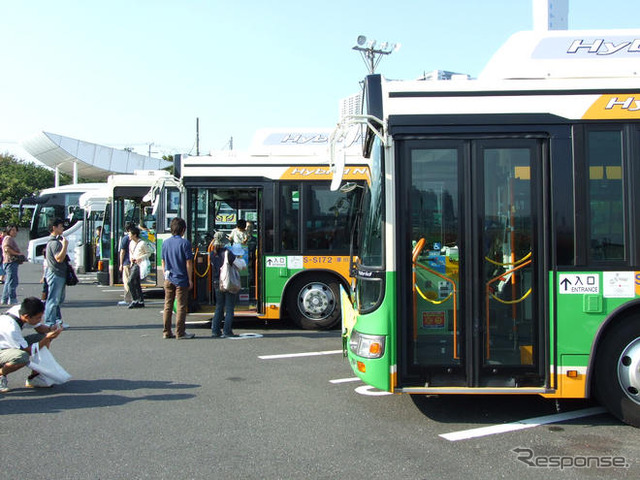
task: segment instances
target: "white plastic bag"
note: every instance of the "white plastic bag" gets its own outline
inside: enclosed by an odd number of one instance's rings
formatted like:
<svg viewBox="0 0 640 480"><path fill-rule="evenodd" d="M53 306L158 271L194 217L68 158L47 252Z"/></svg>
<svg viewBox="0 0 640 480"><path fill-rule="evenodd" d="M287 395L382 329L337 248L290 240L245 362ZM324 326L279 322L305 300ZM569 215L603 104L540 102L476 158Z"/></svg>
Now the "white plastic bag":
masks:
<svg viewBox="0 0 640 480"><path fill-rule="evenodd" d="M220 291L235 294L239 292L241 288L240 275L238 268L229 262L229 252L226 250L224 261L220 271Z"/></svg>
<svg viewBox="0 0 640 480"><path fill-rule="evenodd" d="M150 260L148 258L144 258L138 262L140 275L139 274L141 281L145 278L150 274L151 268Z"/></svg>
<svg viewBox="0 0 640 480"><path fill-rule="evenodd" d="M149 275L151 271L150 252L149 247L146 241L140 239L134 248L134 258L139 266L139 274L141 281Z"/></svg>
<svg viewBox="0 0 640 480"><path fill-rule="evenodd" d="M47 347L40 348L38 343L32 344L30 362L28 367L40 373L40 377L49 385L66 383L71 377L71 376L55 359Z"/></svg>

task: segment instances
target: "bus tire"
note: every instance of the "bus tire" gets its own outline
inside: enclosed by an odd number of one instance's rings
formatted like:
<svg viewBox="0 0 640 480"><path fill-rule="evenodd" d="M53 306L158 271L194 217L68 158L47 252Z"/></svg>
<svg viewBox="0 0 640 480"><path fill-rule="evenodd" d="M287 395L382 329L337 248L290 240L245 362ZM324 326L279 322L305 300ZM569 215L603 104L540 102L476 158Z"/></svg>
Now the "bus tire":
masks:
<svg viewBox="0 0 640 480"><path fill-rule="evenodd" d="M640 322L637 317L627 318L625 323L619 325L606 334L598 351L595 368L595 377L596 397L612 414L622 421L636 427L640 427Z"/></svg>
<svg viewBox="0 0 640 480"><path fill-rule="evenodd" d="M331 275L324 273L319 273L312 276L306 275L294 280L287 292L286 304L288 313L294 324L305 330L329 329L335 326L340 322L341 316L339 289L339 281Z"/></svg>

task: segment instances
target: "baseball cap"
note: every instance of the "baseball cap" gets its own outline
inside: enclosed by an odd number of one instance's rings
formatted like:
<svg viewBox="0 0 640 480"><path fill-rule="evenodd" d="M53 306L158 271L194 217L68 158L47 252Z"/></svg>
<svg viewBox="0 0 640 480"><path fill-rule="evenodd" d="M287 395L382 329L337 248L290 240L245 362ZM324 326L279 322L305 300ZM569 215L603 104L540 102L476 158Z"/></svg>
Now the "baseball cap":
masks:
<svg viewBox="0 0 640 480"><path fill-rule="evenodd" d="M224 245L229 242L228 241L226 234L223 232L219 231L214 233L213 240L214 245L219 246Z"/></svg>

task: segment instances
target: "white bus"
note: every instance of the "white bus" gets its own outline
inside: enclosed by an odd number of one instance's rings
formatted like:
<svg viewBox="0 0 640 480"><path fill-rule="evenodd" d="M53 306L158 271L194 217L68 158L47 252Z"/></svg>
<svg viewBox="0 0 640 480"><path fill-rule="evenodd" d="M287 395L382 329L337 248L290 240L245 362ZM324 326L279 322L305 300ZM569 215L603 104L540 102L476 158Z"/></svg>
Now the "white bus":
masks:
<svg viewBox="0 0 640 480"><path fill-rule="evenodd" d="M180 181L164 170L142 170L126 175L109 175L104 193L104 202L105 206L101 236L99 240L98 281L103 284L118 285L123 283L119 267L119 243L124 233L124 229L127 224L134 224L140 228L142 236L149 244L154 253L151 258L152 268L151 273L144 281L142 286L153 287L162 286L162 275L158 273L162 240L170 237L170 224L173 217L183 216L181 210L181 196L182 188Z"/></svg>
<svg viewBox="0 0 640 480"><path fill-rule="evenodd" d="M43 254L49 235L49 228L53 219L60 218L65 220L65 230L63 235L69 240L68 252L71 259L77 266L76 257L76 248L82 242L84 214L79 204L80 196L85 192L102 189L106 185L102 183L87 183L81 184L66 185L43 190L38 196L23 198L20 202L20 208L21 212L29 206L34 206L29 233L29 242L27 254L29 262L43 264Z"/></svg>

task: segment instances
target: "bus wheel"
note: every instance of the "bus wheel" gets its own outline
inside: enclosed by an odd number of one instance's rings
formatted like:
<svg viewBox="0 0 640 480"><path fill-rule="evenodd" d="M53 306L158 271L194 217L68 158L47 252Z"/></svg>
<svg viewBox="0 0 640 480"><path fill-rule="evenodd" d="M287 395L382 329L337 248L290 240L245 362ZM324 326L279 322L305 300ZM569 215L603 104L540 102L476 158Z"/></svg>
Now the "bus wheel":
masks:
<svg viewBox="0 0 640 480"><path fill-rule="evenodd" d="M329 274L317 274L312 277L306 276L295 280L288 291L286 302L288 312L293 322L302 329L328 329L334 327L340 320L339 285L337 280Z"/></svg>
<svg viewBox="0 0 640 480"><path fill-rule="evenodd" d="M628 322L614 329L606 335L601 346L598 350L595 373L596 391L597 398L610 412L624 422L640 428L640 321L628 319Z"/></svg>

